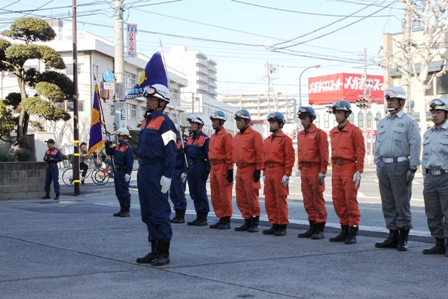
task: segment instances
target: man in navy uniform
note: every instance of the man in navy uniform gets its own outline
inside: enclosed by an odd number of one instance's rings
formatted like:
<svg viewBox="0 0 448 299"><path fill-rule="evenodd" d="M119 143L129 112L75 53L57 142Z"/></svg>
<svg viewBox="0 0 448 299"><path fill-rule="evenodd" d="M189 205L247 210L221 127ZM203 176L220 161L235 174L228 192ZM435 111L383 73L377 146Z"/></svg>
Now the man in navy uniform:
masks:
<svg viewBox="0 0 448 299"><path fill-rule="evenodd" d="M171 183L171 178L175 168L176 150L176 138L174 122L163 112L167 105L170 101L168 88L161 84L155 84L145 88L143 95L147 100L147 112L148 114L142 123L139 138L138 146L136 152L140 165L137 176L137 180L141 210L142 221L147 225L148 233L148 240L151 245L151 251L143 257L136 260L137 263L149 263L153 266L162 266L170 263L169 253L170 243L172 236L172 229L170 220L171 210L168 198L168 193Z"/></svg>
<svg viewBox="0 0 448 299"><path fill-rule="evenodd" d="M44 190L46 194L42 199L50 199L50 187L52 180L53 182L54 190L57 196L53 199L58 200L60 196L60 186L58 180L58 176L59 172L57 163L62 161L62 155L59 149L55 148L55 141L52 139L48 139L46 142L48 148L45 153L43 160L47 163L45 185Z"/></svg>

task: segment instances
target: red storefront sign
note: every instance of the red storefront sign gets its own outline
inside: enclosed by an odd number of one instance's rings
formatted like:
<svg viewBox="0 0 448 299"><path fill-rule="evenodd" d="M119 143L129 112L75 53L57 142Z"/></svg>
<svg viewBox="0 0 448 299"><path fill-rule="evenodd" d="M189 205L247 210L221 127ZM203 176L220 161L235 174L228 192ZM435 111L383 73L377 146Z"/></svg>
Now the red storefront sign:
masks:
<svg viewBox="0 0 448 299"><path fill-rule="evenodd" d="M363 75L359 74L339 73L340 74L335 74L308 78L308 85L309 103L310 105L317 104L331 104L334 100L344 99L350 102L356 102L357 99L363 98L364 86L364 82ZM383 76L369 75L366 82L368 99L369 98L373 101L371 102L383 103Z"/></svg>

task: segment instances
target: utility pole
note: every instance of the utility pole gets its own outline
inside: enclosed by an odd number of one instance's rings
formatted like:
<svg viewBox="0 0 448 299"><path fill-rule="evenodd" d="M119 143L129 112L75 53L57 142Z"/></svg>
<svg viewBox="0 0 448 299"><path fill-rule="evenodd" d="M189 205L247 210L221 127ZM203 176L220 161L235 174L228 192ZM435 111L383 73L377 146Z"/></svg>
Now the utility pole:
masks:
<svg viewBox="0 0 448 299"><path fill-rule="evenodd" d="M272 76L271 78L272 73L276 71L276 67L273 66L268 63L270 62L267 62L266 65L267 72L268 86L268 116L271 112L270 106L271 100L271 91L274 92L272 84ZM266 136L269 136L269 122L267 122L267 127ZM277 102L276 104L276 110L277 108ZM275 98L275 93L274 95L274 100Z"/></svg>
<svg viewBox="0 0 448 299"><path fill-rule="evenodd" d="M407 86L406 91L407 99L405 102L405 112L412 114L413 110L410 105L411 99L411 70L410 55L410 51L412 19L412 13L410 8L405 3L405 16L403 28L404 33L403 36L403 43L405 44L406 52L407 57L405 57L406 63L406 69L408 73L407 80Z"/></svg>
<svg viewBox="0 0 448 299"><path fill-rule="evenodd" d="M115 95L114 104L116 120L116 128L126 127L126 123L125 120L127 116L125 106L123 102L124 98L124 52L123 29L123 4L124 0L114 0L114 37L115 41L114 54L115 57L114 60L115 88Z"/></svg>
<svg viewBox="0 0 448 299"><path fill-rule="evenodd" d="M73 76L74 98L74 114L73 118L74 134L74 147L73 164L75 167L73 167L74 194L75 195L80 195L80 178L79 167L77 167L79 165L79 124L78 126L79 120L78 121L79 114L79 103L78 99L79 95L78 90L77 60L77 7L76 0L73 0L72 5L72 15L73 13L72 25L73 61Z"/></svg>
<svg viewBox="0 0 448 299"><path fill-rule="evenodd" d="M368 100L369 96L367 92L367 84L368 80L367 73L367 50L365 47L364 52L364 79L363 94L363 98L367 101L366 103L370 102ZM363 107L363 115L364 121L363 123L365 147L366 151L368 148L368 143L367 136L368 138L367 129L367 112L368 106ZM366 155L367 159L370 155Z"/></svg>

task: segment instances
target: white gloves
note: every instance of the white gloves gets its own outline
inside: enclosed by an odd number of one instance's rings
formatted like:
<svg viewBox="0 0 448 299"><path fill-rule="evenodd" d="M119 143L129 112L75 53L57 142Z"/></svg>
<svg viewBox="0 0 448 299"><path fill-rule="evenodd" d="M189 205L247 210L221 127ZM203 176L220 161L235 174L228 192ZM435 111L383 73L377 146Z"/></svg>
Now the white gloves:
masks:
<svg viewBox="0 0 448 299"><path fill-rule="evenodd" d="M160 182L161 188L161 192L163 193L167 193L169 191L171 183L171 178L168 178L164 176L162 176Z"/></svg>
<svg viewBox="0 0 448 299"><path fill-rule="evenodd" d="M354 174L353 179L354 186L356 189L359 185L361 178L361 173L358 171Z"/></svg>
<svg viewBox="0 0 448 299"><path fill-rule="evenodd" d="M288 185L289 181L289 176L284 175L282 179L282 183L283 187L286 187Z"/></svg>
<svg viewBox="0 0 448 299"><path fill-rule="evenodd" d="M180 177L180 178L182 182L182 183L186 183L185 182L187 178L187 172L183 172Z"/></svg>
<svg viewBox="0 0 448 299"><path fill-rule="evenodd" d="M326 174L320 173L318 175L318 179L319 185L323 185L324 184L324 180L326 176Z"/></svg>
<svg viewBox="0 0 448 299"><path fill-rule="evenodd" d="M406 178L407 182L407 186L411 186L409 185L411 184L413 180L415 175L416 169L409 169L407 172Z"/></svg>
<svg viewBox="0 0 448 299"><path fill-rule="evenodd" d="M131 175L127 174L125 174L124 178L125 182L129 182L131 177Z"/></svg>

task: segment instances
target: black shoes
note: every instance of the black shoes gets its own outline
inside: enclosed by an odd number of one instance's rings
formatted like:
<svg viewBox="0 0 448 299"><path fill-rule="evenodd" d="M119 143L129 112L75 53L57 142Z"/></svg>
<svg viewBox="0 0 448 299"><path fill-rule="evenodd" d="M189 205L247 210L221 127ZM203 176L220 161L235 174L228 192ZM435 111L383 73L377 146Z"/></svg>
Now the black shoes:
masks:
<svg viewBox="0 0 448 299"><path fill-rule="evenodd" d="M274 235L277 230L278 230L279 226L278 224L273 224L272 227L266 230L263 230L262 233L266 235Z"/></svg>
<svg viewBox="0 0 448 299"><path fill-rule="evenodd" d="M445 238L436 238L436 245L429 249L425 249L423 250L423 254L446 254Z"/></svg>
<svg viewBox="0 0 448 299"><path fill-rule="evenodd" d="M380 243L379 242L375 244L375 247L378 248L397 248L398 244L399 232L398 230L388 230L390 231L389 236L387 239Z"/></svg>
<svg viewBox="0 0 448 299"><path fill-rule="evenodd" d="M120 217L124 218L125 217L129 217L130 215L130 205L123 205L123 210L120 216Z"/></svg>
<svg viewBox="0 0 448 299"><path fill-rule="evenodd" d="M349 231L344 241L345 244L355 244L356 242L356 237L358 230L358 226L351 226L349 229Z"/></svg>
<svg viewBox="0 0 448 299"><path fill-rule="evenodd" d="M338 235L334 237L329 239L330 242L344 242L347 237L347 236L349 232L349 225L341 225L341 233Z"/></svg>
<svg viewBox="0 0 448 299"><path fill-rule="evenodd" d="M120 217L123 212L124 206L124 205L120 203L120 208L119 212L113 214L114 217Z"/></svg>
<svg viewBox="0 0 448 299"><path fill-rule="evenodd" d="M312 234L311 239L315 240L319 240L324 238L324 234L323 234L325 226L326 223L324 222L322 223L316 223L315 226L315 231L313 235Z"/></svg>
<svg viewBox="0 0 448 299"><path fill-rule="evenodd" d="M54 199L55 200L59 200L60 196L59 192L58 194L57 192L56 195Z"/></svg>
<svg viewBox="0 0 448 299"><path fill-rule="evenodd" d="M46 195L41 198L43 199L50 199L51 198L49 194L47 193Z"/></svg>
<svg viewBox="0 0 448 299"><path fill-rule="evenodd" d="M408 228L400 228L399 231L399 237L397 247L397 251L407 251L407 245L408 237L410 229Z"/></svg>
<svg viewBox="0 0 448 299"><path fill-rule="evenodd" d="M315 223L316 224L314 220L309 220L309 224L310 226L308 230L306 232L298 234L298 237L301 238L312 238L310 237L314 234L316 227Z"/></svg>
<svg viewBox="0 0 448 299"><path fill-rule="evenodd" d="M176 223L180 224L181 223L185 223L185 210L175 210L175 216L172 220L171 218L171 223Z"/></svg>
<svg viewBox="0 0 448 299"><path fill-rule="evenodd" d="M147 254L143 257L141 258L137 258L136 261L138 263L151 263L157 256L159 250L158 247L158 240L155 240L151 241L151 252Z"/></svg>
<svg viewBox="0 0 448 299"><path fill-rule="evenodd" d="M208 225L207 218L208 212L197 212L197 215L196 219L190 222L187 222L187 225L194 226L206 226Z"/></svg>
<svg viewBox="0 0 448 299"><path fill-rule="evenodd" d="M250 227L250 219L244 219L244 224L241 226L237 227L236 226L234 230L237 231L248 231L248 230Z"/></svg>
<svg viewBox="0 0 448 299"><path fill-rule="evenodd" d="M254 216L256 217L251 217L250 219L250 223L249 227L247 231L251 233L256 232L260 231L259 230L258 228L259 220L259 216Z"/></svg>

